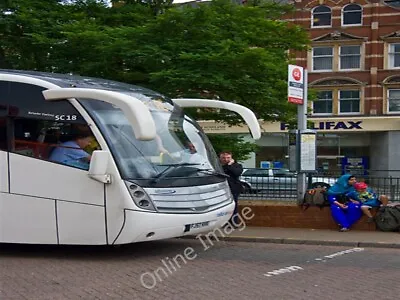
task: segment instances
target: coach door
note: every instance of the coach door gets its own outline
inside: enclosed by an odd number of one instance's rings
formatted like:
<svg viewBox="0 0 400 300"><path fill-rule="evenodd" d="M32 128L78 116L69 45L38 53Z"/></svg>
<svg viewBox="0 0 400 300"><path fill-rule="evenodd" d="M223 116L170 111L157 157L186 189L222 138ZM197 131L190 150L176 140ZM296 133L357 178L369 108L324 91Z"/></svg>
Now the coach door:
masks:
<svg viewBox="0 0 400 300"><path fill-rule="evenodd" d="M14 242L60 244L106 244L105 215L105 188L103 183L88 178L88 165L82 164L67 164L55 161L53 153L55 149L64 147L66 141L75 141L77 132L83 128L91 132L89 126L72 104L66 100L54 102L47 102L44 98L42 92L45 88L25 83L9 82L7 100L15 106L14 111L7 116L9 126L8 131L8 155L0 154L1 163L6 162L9 166L9 184L8 194L3 194L1 201L0 219L4 221L1 240L7 242ZM90 151L99 147L93 134L91 141L86 150ZM8 185L1 180L1 189ZM2 177L5 175L2 167Z"/></svg>

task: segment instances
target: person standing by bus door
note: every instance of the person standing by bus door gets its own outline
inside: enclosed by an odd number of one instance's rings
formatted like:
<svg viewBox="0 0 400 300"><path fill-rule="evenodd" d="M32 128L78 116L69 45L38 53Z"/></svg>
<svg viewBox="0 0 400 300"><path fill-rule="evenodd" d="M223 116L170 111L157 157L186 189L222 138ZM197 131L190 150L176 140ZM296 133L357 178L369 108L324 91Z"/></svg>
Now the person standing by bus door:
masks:
<svg viewBox="0 0 400 300"><path fill-rule="evenodd" d="M237 227L239 225L238 218L238 198L242 190L242 185L239 179L243 171L243 166L235 161L232 156L232 153L228 151L221 152L219 157L225 174L229 175L228 182L233 198L235 202L235 206L233 214L229 222L233 227Z"/></svg>

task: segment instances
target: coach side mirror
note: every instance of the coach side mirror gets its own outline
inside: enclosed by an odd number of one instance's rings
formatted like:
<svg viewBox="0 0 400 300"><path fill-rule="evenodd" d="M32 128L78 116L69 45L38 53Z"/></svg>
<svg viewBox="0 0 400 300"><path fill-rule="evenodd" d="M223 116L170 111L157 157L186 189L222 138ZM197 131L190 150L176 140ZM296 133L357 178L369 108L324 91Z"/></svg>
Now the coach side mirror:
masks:
<svg viewBox="0 0 400 300"><path fill-rule="evenodd" d="M111 175L107 173L109 161L110 161L110 154L108 151L102 150L95 150L92 154L90 164L88 175L93 179L103 183L111 183Z"/></svg>

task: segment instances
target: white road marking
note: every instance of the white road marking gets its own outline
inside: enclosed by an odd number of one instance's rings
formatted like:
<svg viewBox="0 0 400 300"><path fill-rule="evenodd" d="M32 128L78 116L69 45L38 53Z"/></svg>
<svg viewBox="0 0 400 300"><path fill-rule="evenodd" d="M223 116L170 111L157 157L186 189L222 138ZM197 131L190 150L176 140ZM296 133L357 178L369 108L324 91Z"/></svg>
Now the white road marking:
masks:
<svg viewBox="0 0 400 300"><path fill-rule="evenodd" d="M330 259L334 258L338 256L340 256L351 253L364 251L364 248L352 248L347 250L341 251L328 255L327 255L322 258L317 258L314 260L320 261L324 261L324 258L325 258Z"/></svg>
<svg viewBox="0 0 400 300"><path fill-rule="evenodd" d="M303 268L299 266L291 266L287 267L271 271L264 274L264 276L269 277L274 276L281 275L285 273L288 273L296 271L303 270Z"/></svg>
<svg viewBox="0 0 400 300"><path fill-rule="evenodd" d="M364 251L364 248L354 248L350 249L341 251L328 255L324 256L321 258L315 258L315 261L327 262L327 259L330 259L347 254ZM287 273L296 272L294 271L304 270L302 267L298 266L290 266L288 267L287 267L271 271L264 274L264 276L268 277L280 275Z"/></svg>

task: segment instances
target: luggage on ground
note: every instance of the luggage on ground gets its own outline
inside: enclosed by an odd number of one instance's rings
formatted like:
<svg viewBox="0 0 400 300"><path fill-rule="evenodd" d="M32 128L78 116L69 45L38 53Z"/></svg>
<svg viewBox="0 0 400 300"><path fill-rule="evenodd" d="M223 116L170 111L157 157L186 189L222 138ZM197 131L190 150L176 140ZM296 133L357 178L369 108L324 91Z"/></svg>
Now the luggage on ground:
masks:
<svg viewBox="0 0 400 300"><path fill-rule="evenodd" d="M322 188L318 187L311 189L307 190L304 196L302 203L300 203L300 205L303 209L304 210L308 209L311 206L316 206L321 208L325 206L329 206L329 203L327 199L326 192L326 188Z"/></svg>
<svg viewBox="0 0 400 300"><path fill-rule="evenodd" d="M375 220L376 226L379 230L388 232L395 231L400 231L400 205L395 205L393 206L388 206L380 207L375 217Z"/></svg>

